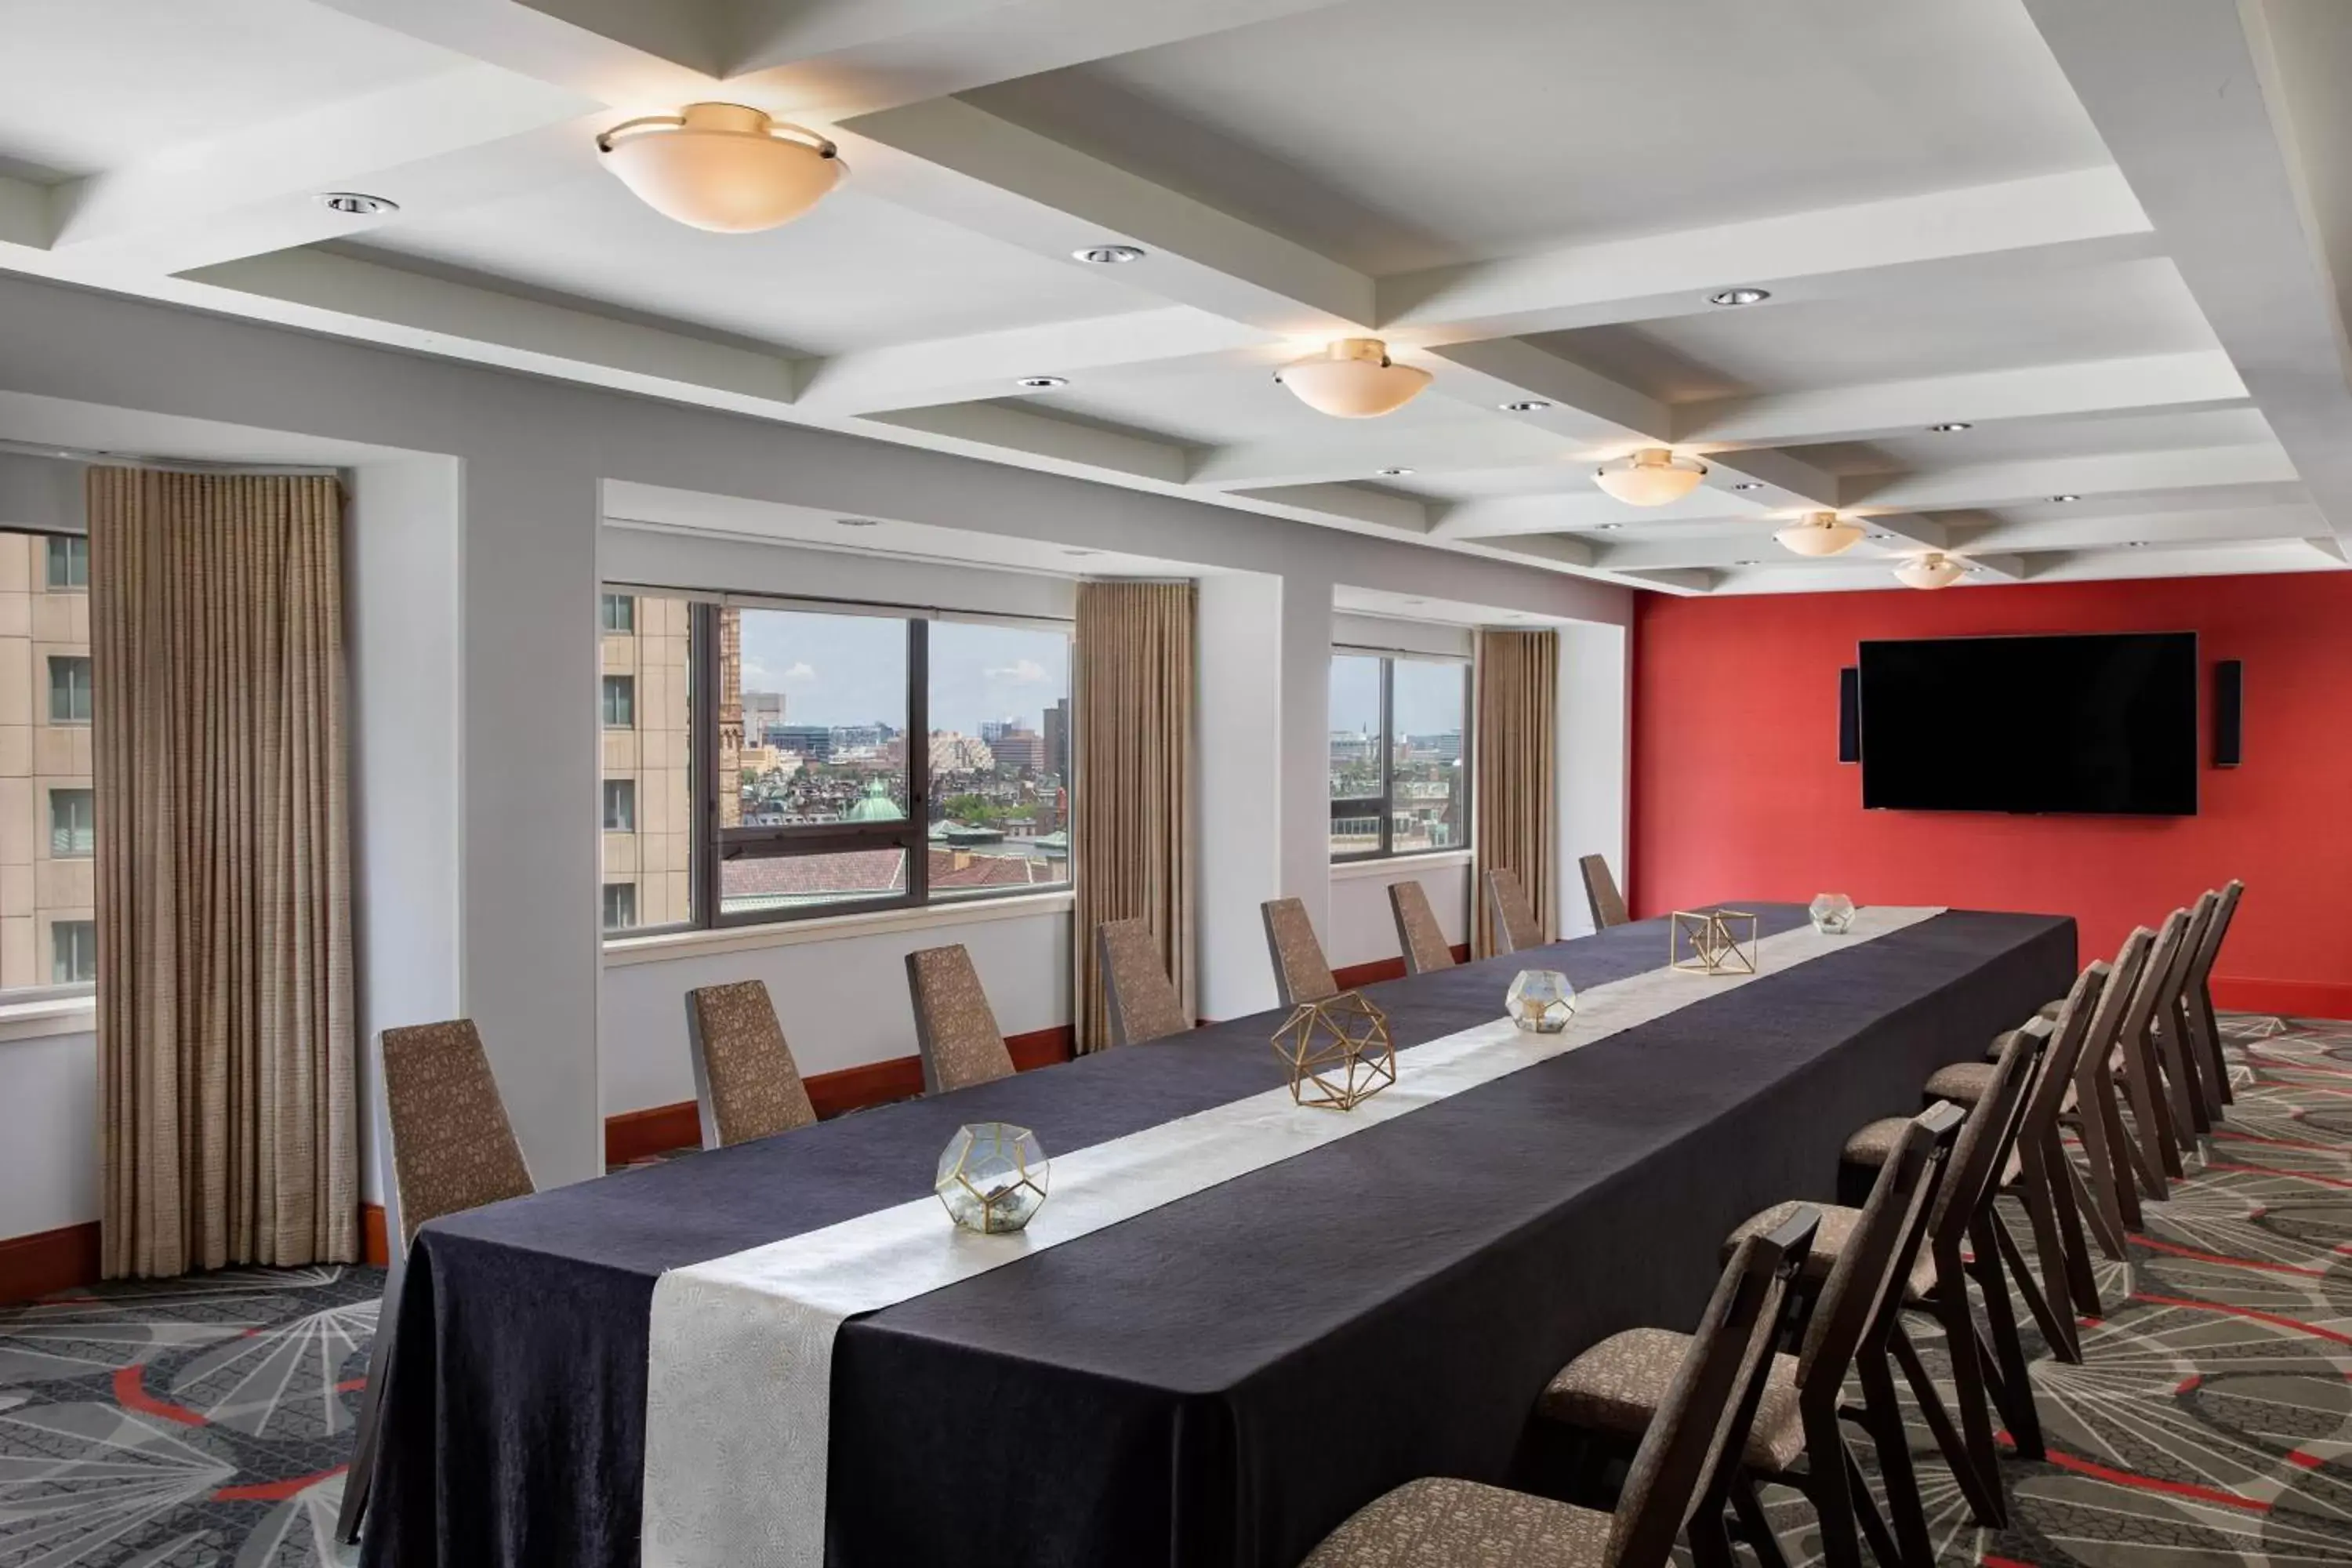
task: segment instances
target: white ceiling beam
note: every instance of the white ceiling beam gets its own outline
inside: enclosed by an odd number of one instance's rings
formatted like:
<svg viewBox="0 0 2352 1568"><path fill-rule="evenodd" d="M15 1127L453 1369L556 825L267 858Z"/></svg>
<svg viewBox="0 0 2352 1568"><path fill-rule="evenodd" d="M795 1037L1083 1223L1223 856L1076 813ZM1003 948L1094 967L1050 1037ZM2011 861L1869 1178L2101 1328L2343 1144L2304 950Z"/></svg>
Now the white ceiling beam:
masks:
<svg viewBox="0 0 2352 1568"><path fill-rule="evenodd" d="M1994 521L1952 530L1956 548L2021 551L2115 549L2207 541L2219 543L2303 539L2326 531L2325 518L2308 502L2280 505L2129 512L2084 516L2050 516Z"/></svg>
<svg viewBox="0 0 2352 1568"><path fill-rule="evenodd" d="M1066 260L1073 250L1102 240L1133 243L1150 254L1118 271L1120 283L1286 336L1319 339L1362 331L1373 315L1373 279L1289 240L958 100L945 98L859 117L836 127L845 153L864 189L896 203L1048 257Z"/></svg>
<svg viewBox="0 0 2352 1568"><path fill-rule="evenodd" d="M1847 508L1931 511L2043 501L2053 494L2100 495L2267 483L2294 479L2295 468L2274 445L2251 444L2227 447L2096 454L1960 465L1906 473L1849 475L1839 485Z"/></svg>
<svg viewBox="0 0 2352 1568"><path fill-rule="evenodd" d="M1431 523L1427 506L1412 499L1365 488L1336 483L1275 487L1233 492L1238 499L1329 516L1341 517L1415 536L1425 535Z"/></svg>
<svg viewBox="0 0 2352 1568"><path fill-rule="evenodd" d="M1539 401L1550 407L1510 415L1512 418L1592 448L1592 457L1615 456L1631 447L1657 441L1671 424L1672 412L1666 405L1523 340L1505 337L1454 343L1432 351L1433 391L1483 409L1498 410L1510 402Z"/></svg>
<svg viewBox="0 0 2352 1568"><path fill-rule="evenodd" d="M1166 483L1181 483L1189 463L1181 447L994 404L967 403L873 416L877 423L945 439L929 444L1000 461L1007 451L1020 454L1051 471L1081 473L1092 469Z"/></svg>
<svg viewBox="0 0 2352 1568"><path fill-rule="evenodd" d="M1377 479L1382 468L1406 468L1420 475L1525 468L1552 473L1562 487L1583 481L1589 469L1566 450L1559 437L1533 425L1498 417L1433 424L1400 424L1391 429L1376 421L1330 421L1330 430L1314 437L1201 447L1194 452L1190 482L1207 489L1235 489L1289 484Z"/></svg>
<svg viewBox="0 0 2352 1568"><path fill-rule="evenodd" d="M1656 508L1631 508L1587 484L1552 493L1486 498L1444 506L1436 514L1431 531L1434 537L1465 540L1643 529L1680 522L1728 533L1751 525L1769 531L1769 515L1735 497L1705 487L1678 501Z"/></svg>
<svg viewBox="0 0 2352 1568"><path fill-rule="evenodd" d="M799 404L813 412L846 416L1016 395L1020 378L1044 374L1067 376L1142 363L1174 361L1262 346L1275 340L1262 330L1191 307L1169 304L1119 314L1049 322L949 339L877 348L806 362Z"/></svg>
<svg viewBox="0 0 2352 1568"><path fill-rule="evenodd" d="M1707 293L1734 284L1769 287L1775 305L1872 290L1934 287L2029 270L2137 258L2157 253L2149 225L2122 176L2112 169L2094 169L1806 212L1392 276L1380 281L1379 321L1405 342L1430 342L1561 330L1704 311Z"/></svg>
<svg viewBox="0 0 2352 1568"><path fill-rule="evenodd" d="M2213 0L2025 0L2030 14L2117 164L2139 195L2184 280L2336 536L2352 536L2352 388L2339 291L2352 275L2352 256L2330 255L2314 223L2315 199L2336 201L2333 184L2315 190L2306 175L2321 169L2341 181L2340 151L2320 129L2344 89L2346 7L2234 5Z"/></svg>
<svg viewBox="0 0 2352 1568"><path fill-rule="evenodd" d="M1626 573L1622 575L1629 585L1652 589L1675 596L1697 596L1712 593L1725 581L1726 574L1709 570L1687 569L1668 569Z"/></svg>
<svg viewBox="0 0 2352 1568"><path fill-rule="evenodd" d="M1753 446L1798 446L1912 434L1946 420L1989 426L2001 421L2112 416L2154 411L2189 411L2243 406L2251 402L2243 384L2225 352L2209 350L2027 367L1678 405L1673 409L1675 441L1705 453Z"/></svg>

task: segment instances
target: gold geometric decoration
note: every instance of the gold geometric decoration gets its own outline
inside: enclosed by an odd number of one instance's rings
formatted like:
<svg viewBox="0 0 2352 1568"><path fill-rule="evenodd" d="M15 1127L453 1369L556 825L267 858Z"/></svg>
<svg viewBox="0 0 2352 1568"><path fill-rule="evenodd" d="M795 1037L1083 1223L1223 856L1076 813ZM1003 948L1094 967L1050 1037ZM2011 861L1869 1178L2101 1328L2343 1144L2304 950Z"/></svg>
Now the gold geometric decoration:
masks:
<svg viewBox="0 0 2352 1568"><path fill-rule="evenodd" d="M1575 989L1564 975L1553 971L1533 970L1519 972L1507 989L1506 1011L1518 1029L1531 1033L1550 1034L1563 1033L1572 1021L1577 1007Z"/></svg>
<svg viewBox="0 0 2352 1568"><path fill-rule="evenodd" d="M1006 1123L986 1122L961 1127L942 1152L936 1169L935 1190L951 1217L960 1226L987 1235L1021 1230L1045 1205L1051 1166L1039 1141L1031 1131Z"/></svg>
<svg viewBox="0 0 2352 1568"><path fill-rule="evenodd" d="M1347 992L1322 1001L1299 1005L1272 1038L1275 1048L1289 1068L1289 1086L1295 1103L1306 1107L1348 1110L1396 1080L1395 1053L1384 1014L1355 992Z"/></svg>
<svg viewBox="0 0 2352 1568"><path fill-rule="evenodd" d="M1675 911L1670 919L1670 966L1681 972L1713 975L1758 973L1759 917L1753 913L1723 909L1703 911Z"/></svg>

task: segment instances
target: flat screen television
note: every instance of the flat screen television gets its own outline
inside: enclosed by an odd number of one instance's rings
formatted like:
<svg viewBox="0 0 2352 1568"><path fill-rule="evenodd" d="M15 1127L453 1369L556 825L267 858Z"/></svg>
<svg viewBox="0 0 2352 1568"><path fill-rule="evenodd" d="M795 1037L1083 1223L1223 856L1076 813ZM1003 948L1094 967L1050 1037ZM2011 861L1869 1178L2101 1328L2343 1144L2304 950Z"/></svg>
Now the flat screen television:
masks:
<svg viewBox="0 0 2352 1568"><path fill-rule="evenodd" d="M2198 807L2198 652L2193 632L1867 641L1860 644L1860 729L1864 804L1868 808L2042 814L2194 816Z"/></svg>

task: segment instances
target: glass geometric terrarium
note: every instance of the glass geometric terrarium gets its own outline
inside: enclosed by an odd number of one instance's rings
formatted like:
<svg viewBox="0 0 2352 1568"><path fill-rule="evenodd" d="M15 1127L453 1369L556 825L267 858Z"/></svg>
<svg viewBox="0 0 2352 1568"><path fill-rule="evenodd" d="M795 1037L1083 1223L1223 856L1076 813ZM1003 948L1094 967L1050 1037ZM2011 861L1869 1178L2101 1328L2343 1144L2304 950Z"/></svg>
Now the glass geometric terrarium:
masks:
<svg viewBox="0 0 2352 1568"><path fill-rule="evenodd" d="M1041 1143L1031 1131L1006 1123L990 1122L962 1126L940 1155L934 1189L957 1225L985 1235L1020 1231L1042 1207L1047 1196L1050 1163Z"/></svg>
<svg viewBox="0 0 2352 1568"><path fill-rule="evenodd" d="M1814 929L1822 935L1848 935L1853 929L1857 912L1853 900L1845 894L1826 892L1815 896L1809 907L1809 914Z"/></svg>
<svg viewBox="0 0 2352 1568"><path fill-rule="evenodd" d="M1575 989L1563 974L1547 970L1520 971L1507 989L1506 1004L1507 1015L1520 1030L1541 1034L1555 1034L1566 1031L1576 1012Z"/></svg>

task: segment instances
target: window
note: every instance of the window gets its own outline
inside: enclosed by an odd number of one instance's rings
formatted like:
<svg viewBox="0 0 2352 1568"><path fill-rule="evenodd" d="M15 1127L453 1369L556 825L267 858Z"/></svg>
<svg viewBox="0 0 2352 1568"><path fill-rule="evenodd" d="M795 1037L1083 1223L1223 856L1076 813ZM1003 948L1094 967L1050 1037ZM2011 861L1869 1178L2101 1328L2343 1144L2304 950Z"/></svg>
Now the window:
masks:
<svg viewBox="0 0 2352 1568"><path fill-rule="evenodd" d="M90 788L51 788L49 795L50 854L52 858L89 857L94 853L94 795Z"/></svg>
<svg viewBox="0 0 2352 1568"><path fill-rule="evenodd" d="M49 719L53 724L90 722L92 711L90 660L87 655L52 656L48 658Z"/></svg>
<svg viewBox="0 0 2352 1568"><path fill-rule="evenodd" d="M87 537L52 534L46 541L46 585L52 590L79 590L88 588L89 559Z"/></svg>
<svg viewBox="0 0 2352 1568"><path fill-rule="evenodd" d="M1353 859L1466 847L1470 842L1467 746L1469 666L1452 660L1341 652L1332 658L1329 700L1330 852L1333 859Z"/></svg>
<svg viewBox="0 0 2352 1568"><path fill-rule="evenodd" d="M635 681L633 676L607 675L603 679L602 696L603 723L606 729L630 729L635 727Z"/></svg>
<svg viewBox="0 0 2352 1568"><path fill-rule="evenodd" d="M635 825L635 781L621 779L607 779L604 784L604 825L606 831L633 832Z"/></svg>
<svg viewBox="0 0 2352 1568"><path fill-rule="evenodd" d="M626 595L604 594L600 596L600 630L605 634L632 634L635 630L635 596Z"/></svg>
<svg viewBox="0 0 2352 1568"><path fill-rule="evenodd" d="M629 929L637 925L635 887L633 882L609 882L603 885L603 923L605 930L612 931Z"/></svg>
<svg viewBox="0 0 2352 1568"><path fill-rule="evenodd" d="M978 898L1068 883L1069 633L1060 625L932 619L862 609L704 603L636 595L636 644L654 644L674 616L683 653L675 689L681 722L663 730L668 679L639 664L635 736L607 735L604 763L607 929L730 925ZM638 921L615 922L609 900L625 873L634 877ZM605 724L614 729L616 645L606 644ZM678 896L649 910L644 895L662 875L678 879ZM643 771L627 780L623 761Z"/></svg>
<svg viewBox="0 0 2352 1568"><path fill-rule="evenodd" d="M51 924L52 946L51 984L85 984L94 983L97 977L97 955L94 920L58 920Z"/></svg>

